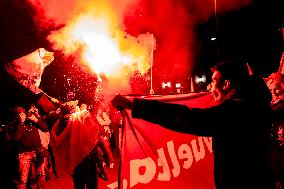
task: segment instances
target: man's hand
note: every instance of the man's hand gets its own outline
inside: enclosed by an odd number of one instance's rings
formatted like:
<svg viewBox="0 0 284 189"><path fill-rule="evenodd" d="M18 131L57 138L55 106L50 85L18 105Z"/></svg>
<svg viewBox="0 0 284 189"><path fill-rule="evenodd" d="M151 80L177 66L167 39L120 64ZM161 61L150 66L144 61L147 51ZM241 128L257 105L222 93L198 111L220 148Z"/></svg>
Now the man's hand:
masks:
<svg viewBox="0 0 284 189"><path fill-rule="evenodd" d="M35 123L39 122L38 121L38 118L34 115L33 114L29 116L28 119Z"/></svg>
<svg viewBox="0 0 284 189"><path fill-rule="evenodd" d="M127 109L132 109L133 103L133 102L125 97L124 97L121 95L116 95L111 102L113 106L117 108L118 110Z"/></svg>

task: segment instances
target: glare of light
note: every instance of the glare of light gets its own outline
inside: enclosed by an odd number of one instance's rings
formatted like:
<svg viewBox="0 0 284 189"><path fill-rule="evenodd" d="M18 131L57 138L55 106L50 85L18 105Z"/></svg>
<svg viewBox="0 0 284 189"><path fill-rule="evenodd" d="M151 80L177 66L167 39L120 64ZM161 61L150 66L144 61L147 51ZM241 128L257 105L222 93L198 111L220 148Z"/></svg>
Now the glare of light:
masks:
<svg viewBox="0 0 284 189"><path fill-rule="evenodd" d="M204 75L202 75L202 77L195 76L195 82L198 83L202 82L206 82L206 76Z"/></svg>
<svg viewBox="0 0 284 189"><path fill-rule="evenodd" d="M86 16L80 18L75 24L73 28L71 38L74 38L77 43L81 45L82 49L84 49L82 56L83 60L96 72L98 73L111 74L115 72L118 67L124 64L129 64L132 62L132 58L121 53L118 41L114 39L110 32L108 30L107 24L104 20L96 19Z"/></svg>
<svg viewBox="0 0 284 189"><path fill-rule="evenodd" d="M128 64L128 63L132 62L132 61L131 57L127 56L122 56L121 58L121 62L124 64ZM138 62L138 61L137 60L137 62Z"/></svg>
<svg viewBox="0 0 284 189"><path fill-rule="evenodd" d="M90 37L88 41L93 41L93 43L88 43L89 47L85 55L85 59L92 63L91 66L92 64L93 69L100 73L109 73L116 64L121 63L126 61L126 59L123 60L116 43L115 45L113 41L111 41L107 36L103 34L96 33L91 36Z"/></svg>
<svg viewBox="0 0 284 189"><path fill-rule="evenodd" d="M53 48L63 50L64 54L76 57L76 63L80 64L86 70L96 74L104 74L105 76L126 77L135 69L133 67L137 68L140 73L145 74L149 69L153 58L151 55L155 49L156 42L153 34L147 33L136 36L132 36L121 30L115 19L115 11L113 12L112 7L109 7L110 10L98 10L104 12L108 16L100 15L94 15L92 11L76 16L75 20L70 20L66 26L48 36L48 40L53 44Z"/></svg>
<svg viewBox="0 0 284 189"><path fill-rule="evenodd" d="M162 89L165 89L166 87L171 88L171 82L165 82L167 83L163 82L162 83Z"/></svg>
<svg viewBox="0 0 284 189"><path fill-rule="evenodd" d="M176 83L176 88L180 88L181 87L181 83Z"/></svg>
<svg viewBox="0 0 284 189"><path fill-rule="evenodd" d="M209 40L213 41L216 40L216 37L213 37Z"/></svg>

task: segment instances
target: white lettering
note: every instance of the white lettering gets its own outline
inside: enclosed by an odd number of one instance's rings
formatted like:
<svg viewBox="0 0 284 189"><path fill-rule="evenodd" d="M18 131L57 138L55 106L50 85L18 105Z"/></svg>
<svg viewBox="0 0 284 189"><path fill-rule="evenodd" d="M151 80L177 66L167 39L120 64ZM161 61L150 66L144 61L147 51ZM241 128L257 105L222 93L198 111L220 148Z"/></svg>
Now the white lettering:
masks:
<svg viewBox="0 0 284 189"><path fill-rule="evenodd" d="M123 179L123 189L127 189L128 184L126 179Z"/></svg>
<svg viewBox="0 0 284 189"><path fill-rule="evenodd" d="M200 148L200 149L198 152L196 140L192 140L191 142L194 156L197 163L201 158L202 160L205 156L205 151L202 139L202 137L198 137L198 141Z"/></svg>
<svg viewBox="0 0 284 189"><path fill-rule="evenodd" d="M110 189L114 189L118 188L118 181L116 181L112 183L107 185L108 188ZM127 189L127 186L128 184L126 179L123 179L123 185L122 183L123 189Z"/></svg>
<svg viewBox="0 0 284 189"><path fill-rule="evenodd" d="M193 162L193 157L192 152L189 146L190 145L184 144L183 144L179 147L178 151L178 155L179 159L188 159L186 160L185 160L183 164L183 168L188 169L190 168Z"/></svg>
<svg viewBox="0 0 284 189"><path fill-rule="evenodd" d="M214 152L213 151L212 146L212 137L203 137L203 140L207 147L210 153Z"/></svg>
<svg viewBox="0 0 284 189"><path fill-rule="evenodd" d="M170 158L172 162L173 167L172 172L174 177L177 177L180 173L180 165L175 152L174 145L173 141L169 141L167 144L168 151L170 156Z"/></svg>
<svg viewBox="0 0 284 189"><path fill-rule="evenodd" d="M107 185L108 188L110 189L114 189L118 188L118 182L116 181L112 183Z"/></svg>
<svg viewBox="0 0 284 189"><path fill-rule="evenodd" d="M164 150L165 149L161 148L157 150L158 154L158 166L161 167L162 167L162 172L159 172L158 177L157 179L163 181L169 181L171 176L171 175L168 163L167 162L165 155Z"/></svg>
<svg viewBox="0 0 284 189"><path fill-rule="evenodd" d="M191 141L191 146L187 144L181 144L175 152L174 140L167 142L167 148L169 157L172 164L173 168L171 169L165 153L164 148L159 148L157 151L157 164L152 158L148 157L142 159L138 159L130 160L130 171L129 186L126 179L123 179L122 189L131 188L140 183L145 184L150 183L155 177L158 168L158 174L156 179L160 181L170 181L172 174L174 178L179 176L181 171L181 166L179 160L183 161L182 168L189 169L192 165L194 161L197 162L205 157L205 149L204 142L210 153L213 153L212 146L212 137L199 137L196 139ZM113 183L108 185L109 189L114 189L118 188L118 183Z"/></svg>
<svg viewBox="0 0 284 189"><path fill-rule="evenodd" d="M156 173L156 165L154 161L149 157L148 157L144 159L140 159L132 160L130 162L130 187L132 187L139 183L143 183L145 184L150 182L154 177Z"/></svg>

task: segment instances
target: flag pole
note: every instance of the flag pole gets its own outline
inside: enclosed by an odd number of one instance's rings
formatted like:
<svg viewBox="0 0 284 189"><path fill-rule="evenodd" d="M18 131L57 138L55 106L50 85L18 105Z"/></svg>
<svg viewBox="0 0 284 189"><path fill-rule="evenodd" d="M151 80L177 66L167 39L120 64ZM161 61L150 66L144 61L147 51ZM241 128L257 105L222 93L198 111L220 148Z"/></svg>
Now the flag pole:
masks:
<svg viewBox="0 0 284 189"><path fill-rule="evenodd" d="M284 53L283 51L282 56L280 62L279 68L278 69L278 73L284 74Z"/></svg>
<svg viewBox="0 0 284 189"><path fill-rule="evenodd" d="M154 45L154 37L152 33L152 45L151 54L151 59L150 57L151 61L150 59L151 63L150 73L151 71L150 76L150 86L151 84L150 89L150 94L154 94L153 85L153 59Z"/></svg>

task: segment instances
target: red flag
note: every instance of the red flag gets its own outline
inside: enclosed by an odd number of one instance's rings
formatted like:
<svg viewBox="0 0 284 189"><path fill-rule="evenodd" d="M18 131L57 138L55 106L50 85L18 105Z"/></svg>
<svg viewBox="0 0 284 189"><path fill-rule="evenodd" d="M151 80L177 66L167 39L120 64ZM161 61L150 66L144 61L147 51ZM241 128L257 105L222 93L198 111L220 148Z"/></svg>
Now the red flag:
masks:
<svg viewBox="0 0 284 189"><path fill-rule="evenodd" d="M5 65L5 67L8 73L15 79L24 86L29 89L36 94L40 92L39 86L41 81L41 77L45 67L49 64L54 60L53 52L48 51L43 48L40 48L29 54L19 58Z"/></svg>
<svg viewBox="0 0 284 189"><path fill-rule="evenodd" d="M125 123L123 131L120 179L120 189L130 188L139 189L148 189L155 188L170 189L183 188L206 189L215 188L213 176L213 161L212 138L196 136L172 131L164 128L158 125L147 122L140 119L133 119L128 116L129 121ZM184 104L193 107L204 108L213 105L213 99L211 95L195 94L185 94L187 95L163 96L155 97L155 99Z"/></svg>
<svg viewBox="0 0 284 189"><path fill-rule="evenodd" d="M60 177L73 174L73 172L78 163L92 151L96 145L98 141L98 129L99 125L90 114L86 114L79 111L72 114L69 120L67 125L62 132L58 132L63 129L59 120L55 123L51 131L51 139L50 143L54 154L55 160L55 164L57 175Z"/></svg>

